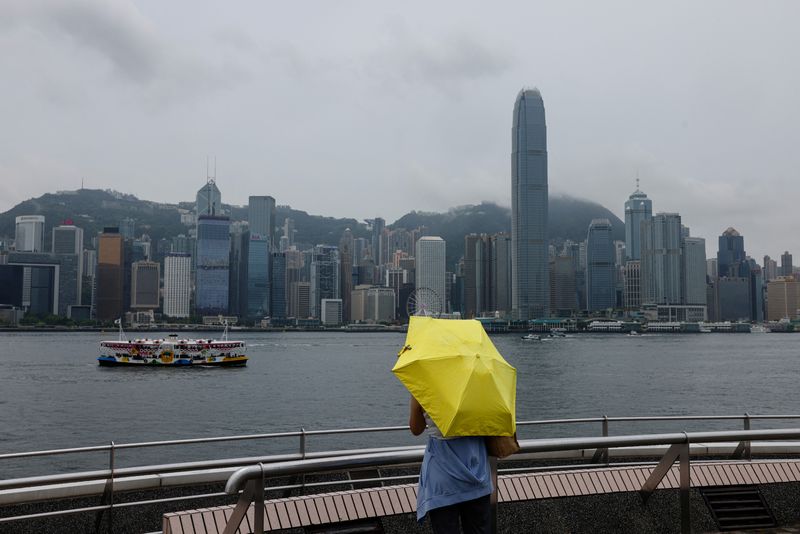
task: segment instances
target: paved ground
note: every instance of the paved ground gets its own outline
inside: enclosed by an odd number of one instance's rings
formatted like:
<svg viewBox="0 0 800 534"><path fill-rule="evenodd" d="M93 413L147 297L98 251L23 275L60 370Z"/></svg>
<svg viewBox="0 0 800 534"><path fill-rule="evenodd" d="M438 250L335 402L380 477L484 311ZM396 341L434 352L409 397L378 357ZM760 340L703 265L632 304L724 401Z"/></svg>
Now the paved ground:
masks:
<svg viewBox="0 0 800 534"><path fill-rule="evenodd" d="M791 534L800 533L800 525L796 525L792 526L789 526L773 528L763 529L746 530L732 531L727 531L728 534L753 534L757 533L762 534Z"/></svg>

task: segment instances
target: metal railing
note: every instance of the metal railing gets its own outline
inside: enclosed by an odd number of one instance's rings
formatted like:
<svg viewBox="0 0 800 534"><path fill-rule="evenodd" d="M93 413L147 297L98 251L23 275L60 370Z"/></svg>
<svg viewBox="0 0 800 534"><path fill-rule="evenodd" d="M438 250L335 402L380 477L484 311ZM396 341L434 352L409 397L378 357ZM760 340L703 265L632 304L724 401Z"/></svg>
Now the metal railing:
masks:
<svg viewBox="0 0 800 534"><path fill-rule="evenodd" d="M33 488L46 485L97 482L95 490L85 488L81 496L100 495L104 496L103 505L0 518L0 524L17 520L90 512L102 513L117 508L141 506L176 501L226 496L225 492L155 499L133 502L115 502L114 494L126 490L126 486L120 482L133 477L151 477L153 482L149 485L139 479L135 489L157 489L165 487L163 475L167 473L206 472L212 470L232 470L243 465L259 463L270 464L281 462L344 457L361 454L419 452L423 446L406 446L310 452L307 447L308 437L333 436L387 432L408 432L407 425L323 430L306 430L302 428L297 431L126 443L113 443L103 445L0 454L0 461L7 460L103 452L108 452L108 469L0 480L0 493L17 488ZM119 468L117 455L120 451L160 447L183 447L191 445L278 439L298 439L297 453L275 454L255 457L235 458ZM519 429L538 427L584 424L601 424L601 436L608 437L610 423L645 423L677 421L741 421L744 430L749 430L754 420L799 420L800 415L745 415L605 416L599 417L517 421ZM202 475L186 475L174 485L198 484L216 481ZM608 463L608 447L597 447L591 464ZM751 458L750 441L743 441L734 453L738 457ZM68 487L63 494L41 492L38 501L73 496ZM316 485L304 483L299 485L280 486L272 489L293 489ZM380 477L379 481L413 477ZM11 504L36 501L29 499L6 503ZM341 480L317 484L342 484Z"/></svg>
<svg viewBox="0 0 800 534"><path fill-rule="evenodd" d="M767 430L754 430L632 435L609 437L520 440L521 453L551 452L581 449L601 449L664 445L669 448L642 487L640 492L645 500L652 494L675 462L679 461L679 477L680 521L682 534L691 532L690 509L690 443L750 442L756 440L800 440L800 429L771 429ZM241 494L224 530L224 534L232 534L237 531L251 504L254 503L254 533L264 533L265 506L264 499L266 479L272 477L394 465L421 462L425 451L402 451L394 452L356 455L333 458L284 462L270 465L260 464L239 469L228 479L225 490L228 495ZM495 531L497 523L497 476L496 463L492 462L494 486L492 500Z"/></svg>

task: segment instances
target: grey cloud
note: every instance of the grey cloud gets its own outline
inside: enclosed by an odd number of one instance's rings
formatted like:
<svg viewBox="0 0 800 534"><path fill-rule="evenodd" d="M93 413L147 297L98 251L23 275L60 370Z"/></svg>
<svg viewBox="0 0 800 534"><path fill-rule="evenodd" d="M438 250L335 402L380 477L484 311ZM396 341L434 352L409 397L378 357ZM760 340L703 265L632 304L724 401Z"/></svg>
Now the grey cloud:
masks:
<svg viewBox="0 0 800 534"><path fill-rule="evenodd" d="M368 74L379 79L386 79L391 82L399 80L416 84L431 84L441 89L448 85L495 77L507 71L513 64L507 53L490 46L475 36L464 32L452 33L433 40L418 40L401 27L389 33L388 41L372 55L368 58L366 68Z"/></svg>
<svg viewBox="0 0 800 534"><path fill-rule="evenodd" d="M16 2L12 1L0 8L0 17L13 24L31 26L48 34L54 29L81 46L94 52L108 60L115 70L130 80L140 83L148 83L157 76L161 59L161 51L164 46L150 24L130 2L94 0L53 0L41 2L28 2L23 0Z"/></svg>

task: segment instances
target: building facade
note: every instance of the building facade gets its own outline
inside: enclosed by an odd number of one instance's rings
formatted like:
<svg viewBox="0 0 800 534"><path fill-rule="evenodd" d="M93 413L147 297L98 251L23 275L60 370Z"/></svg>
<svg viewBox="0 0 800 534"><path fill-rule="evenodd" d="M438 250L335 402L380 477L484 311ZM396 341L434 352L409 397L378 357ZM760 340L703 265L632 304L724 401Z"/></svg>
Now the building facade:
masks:
<svg viewBox="0 0 800 534"><path fill-rule="evenodd" d="M652 216L652 200L648 199L647 195L640 190L637 181L637 187L635 192L631 194L624 206L625 212L625 250L626 258L630 260L641 260L641 227L643 222L649 220Z"/></svg>
<svg viewBox="0 0 800 534"><path fill-rule="evenodd" d="M415 289L418 291L424 287L433 293L423 291L419 293L423 298L420 305L432 310L446 311L445 267L446 259L446 243L440 236L423 236L416 243Z"/></svg>
<svg viewBox="0 0 800 534"><path fill-rule="evenodd" d="M160 264L152 261L144 260L135 262L132 265L131 309L136 310L155 310L159 308L160 304Z"/></svg>
<svg viewBox="0 0 800 534"><path fill-rule="evenodd" d="M177 318L188 318L190 314L191 290L191 256L187 253L168 253L164 259L164 287L163 314L168 317Z"/></svg>
<svg viewBox="0 0 800 534"><path fill-rule="evenodd" d="M548 250L548 177L545 109L540 91L534 89L520 91L516 99L513 112L511 165L512 205L511 237L512 241L512 312L515 319L526 320L547 317L549 313Z"/></svg>
<svg viewBox="0 0 800 534"><path fill-rule="evenodd" d="M673 213L660 213L642 222L641 227L641 296L642 304L681 304L681 218L679 214Z"/></svg>
<svg viewBox="0 0 800 534"><path fill-rule="evenodd" d="M22 215L15 218L15 250L19 252L44 252L45 217L40 215Z"/></svg>
<svg viewBox="0 0 800 534"><path fill-rule="evenodd" d="M229 229L230 222L227 216L200 215L197 226L195 288L195 307L197 315L227 315L229 300L229 282L230 252L231 246Z"/></svg>
<svg viewBox="0 0 800 534"><path fill-rule="evenodd" d="M587 265L586 276L587 310L591 312L613 308L615 304L615 251L613 242L611 222L607 219L593 219L589 226L587 236Z"/></svg>

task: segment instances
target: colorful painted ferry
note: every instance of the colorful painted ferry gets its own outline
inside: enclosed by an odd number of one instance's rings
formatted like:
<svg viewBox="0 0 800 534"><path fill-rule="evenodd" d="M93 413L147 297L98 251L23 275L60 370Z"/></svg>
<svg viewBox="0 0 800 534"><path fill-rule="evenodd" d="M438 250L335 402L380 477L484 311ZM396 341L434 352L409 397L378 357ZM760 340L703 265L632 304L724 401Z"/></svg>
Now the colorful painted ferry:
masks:
<svg viewBox="0 0 800 534"><path fill-rule="evenodd" d="M121 325L119 339L115 341L101 341L100 346L100 355L97 359L100 366L158 366L175 367L198 366L223 366L228 367L245 366L248 359L246 355L246 344L241 341L231 341L227 339L227 324L222 340L206 339L179 339L174 334L165 339L144 339L124 340Z"/></svg>

